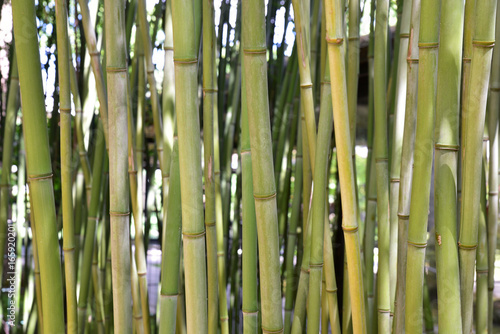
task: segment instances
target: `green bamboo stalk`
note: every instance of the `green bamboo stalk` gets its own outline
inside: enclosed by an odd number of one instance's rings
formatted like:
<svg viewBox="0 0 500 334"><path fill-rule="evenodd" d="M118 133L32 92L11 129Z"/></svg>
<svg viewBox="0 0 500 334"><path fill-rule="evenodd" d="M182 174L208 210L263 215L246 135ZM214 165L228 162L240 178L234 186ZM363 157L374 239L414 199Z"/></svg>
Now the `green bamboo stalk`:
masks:
<svg viewBox="0 0 500 334"><path fill-rule="evenodd" d="M12 3L14 30L14 36L17 47L24 51L17 54L21 97L21 101L23 108L23 131L26 147L28 174L35 223L38 228L37 242L40 268L41 283L44 296L42 303L45 314L52 314L44 319L44 333L64 333L65 329L64 322L63 295L61 268L56 226L56 221L51 162L46 123L45 107L39 55L35 8L34 1L24 0Z"/></svg>
<svg viewBox="0 0 500 334"><path fill-rule="evenodd" d="M130 250L131 271L130 276L131 274L131 282L132 294L133 306L132 304L133 310L133 316L134 332L138 334L143 334L145 326L144 325L144 320L142 315L142 311L140 305L141 304L139 282L138 274L134 256L132 254L132 250Z"/></svg>
<svg viewBox="0 0 500 334"><path fill-rule="evenodd" d="M395 83L394 116L391 151L390 170L390 195L389 199L390 217L390 237L389 262L390 284L391 320L394 315L395 309L395 300L397 280L398 238L398 204L400 187L401 165L402 148L403 140L406 104L407 82L407 64L406 59L409 41L409 35L411 14L412 0L404 1L400 19L399 44L398 59L393 60L398 62L397 67L397 74Z"/></svg>
<svg viewBox="0 0 500 334"><path fill-rule="evenodd" d="M110 242L112 265L112 276L114 327L114 331L118 333L132 333L131 285L129 249L130 245L129 218L129 184L127 180L128 157L127 108L128 78L126 58L125 23L125 10L123 2L115 0L105 0L105 21L112 24L105 24L105 32L108 37L106 41L106 65L109 108L109 138L110 204L111 229Z"/></svg>
<svg viewBox="0 0 500 334"><path fill-rule="evenodd" d="M92 282L95 304L95 312L96 316L97 328L99 334L104 333L104 321L105 323L104 314L103 303L102 288L100 282L98 266L98 250L96 246L93 251L92 266Z"/></svg>
<svg viewBox="0 0 500 334"><path fill-rule="evenodd" d="M214 167L213 169L214 159L213 155L214 147L214 126L213 122L217 89L216 91L215 70L215 41L214 12L213 1L204 1L203 4L203 111L203 119L204 129L203 133L204 151L205 209L205 221L207 252L208 316L208 333L217 333L218 325L218 314L219 307L226 307L226 305L219 305L218 299L217 246L215 196ZM227 333L227 322L220 318L221 328L223 333Z"/></svg>
<svg viewBox="0 0 500 334"><path fill-rule="evenodd" d="M390 308L391 304L390 297L389 255L390 239L389 210L389 182L388 159L387 113L386 91L387 83L387 56L386 51L387 49L388 1L377 1L376 16L374 62L374 107L375 119L374 150L375 168L376 174L378 235L379 261L377 279L377 286L378 332L387 334L390 330Z"/></svg>
<svg viewBox="0 0 500 334"><path fill-rule="evenodd" d="M186 303L187 332L206 333L208 326L206 297L207 299L205 251L205 229L203 223L203 216L201 156L201 151L199 137L200 127L196 99L197 93L197 70L199 41L195 35L201 21L196 21L196 1L189 1L175 0L172 4L173 20L173 29L176 99L177 120L179 141L179 157L182 204L184 255Z"/></svg>
<svg viewBox="0 0 500 334"><path fill-rule="evenodd" d="M293 297L295 284L295 274L293 262L297 240L297 232L300 216L300 210L303 172L302 143L302 122L300 118L298 119L297 151L296 155L295 170L294 174L295 180L290 221L288 227L288 232L286 246L286 256L285 260L286 276L285 303L284 333L289 334L291 330L291 323L293 307ZM296 262L298 267L300 262Z"/></svg>
<svg viewBox="0 0 500 334"><path fill-rule="evenodd" d="M430 272L426 271L423 289L423 301L424 329L424 333L434 333L434 322L432 314L432 309L430 296L428 284L429 277L429 273Z"/></svg>
<svg viewBox="0 0 500 334"><path fill-rule="evenodd" d="M344 50L342 46L344 39L342 28L341 6L340 1L325 1L327 29L326 39L328 43L328 51L330 68L334 125L334 129L340 178L340 185L342 200L342 212L343 218L342 227L344 231L345 243L348 266L349 285L351 301L354 333L366 333L365 301L360 250L360 240L357 222L357 212L354 171L352 155L353 151L350 140L349 119L347 101L347 94Z"/></svg>
<svg viewBox="0 0 500 334"><path fill-rule="evenodd" d="M304 132L307 136L309 148L311 166L311 170L314 172L316 137L316 122L314 112L314 107L313 84L311 80L310 50L311 40L310 35L309 18L310 14L308 1L298 0L292 0L294 11L294 15L298 55L298 59L301 93L301 102L303 107L302 112L304 113L306 124L306 131Z"/></svg>
<svg viewBox="0 0 500 334"><path fill-rule="evenodd" d="M329 221L327 216L325 216L324 230L325 228L324 237L324 243L325 245L323 250L325 262L324 264L325 280L325 289L324 294L327 295L328 303L328 310L331 329L332 334L341 334L340 321L337 298L337 287L335 273L333 253L332 242L330 234Z"/></svg>
<svg viewBox="0 0 500 334"><path fill-rule="evenodd" d="M151 105L152 109L155 138L156 149L160 166L162 172L168 167L163 164L170 159L168 157L165 162L162 155L166 154L170 155L171 151L163 149L162 124L160 113L160 104L156 82L154 75L154 66L152 60L152 53L151 38L149 34L149 25L147 19L146 4L145 0L138 0L137 13L140 33L141 33L142 46L144 53L144 57L146 65L147 80L150 88L151 98ZM139 266L137 271L140 272Z"/></svg>
<svg viewBox="0 0 500 334"><path fill-rule="evenodd" d="M44 333L44 321L43 314L41 278L40 273L38 252L36 235L35 218L34 210L32 207L30 211L30 216L32 235L32 247L34 267L35 285L35 293L36 309L38 314L39 332L42 334ZM30 203L33 203L32 200L33 197L31 193L29 193L29 197Z"/></svg>
<svg viewBox="0 0 500 334"><path fill-rule="evenodd" d="M348 4L349 9L348 10L349 17L348 24L348 34L347 55L348 59L346 72L347 78L347 83L349 118L351 141L353 148L355 144L356 130L357 98L358 92L359 57L360 51L359 28L360 23L359 22L360 9L359 0L350 0Z"/></svg>
<svg viewBox="0 0 500 334"><path fill-rule="evenodd" d="M12 63L10 73L10 80L4 127L4 133L2 145L2 164L0 186L0 258L3 258L7 236L7 229L9 218L10 178L13 155L14 141L17 113L20 107L19 84L17 61L15 49L12 49ZM3 266L0 267L0 277L3 277Z"/></svg>
<svg viewBox="0 0 500 334"><path fill-rule="evenodd" d="M394 323L394 330L397 334L403 332L405 327L405 305L407 253L408 224L410 213L410 205L412 181L413 159L413 154L415 142L415 136L417 109L417 96L419 53L418 42L420 23L420 0L412 0L410 32L407 56L407 82L405 114L404 129L401 159L400 186L398 206L398 257Z"/></svg>
<svg viewBox="0 0 500 334"><path fill-rule="evenodd" d="M464 120L462 136L464 137L462 149L462 188L463 192L461 210L459 243L460 269L461 301L463 329L463 333L470 333L472 326L473 283L475 254L477 245L478 235L480 179L482 137L484 127L487 92L488 88L495 33L495 24L497 1L478 1L475 10L475 20L472 49L468 103L462 111Z"/></svg>
<svg viewBox="0 0 500 334"><path fill-rule="evenodd" d="M77 286L74 230L73 203L72 192L72 160L71 109L70 68L70 61L68 37L67 24L67 1L58 0L56 2L57 40L59 77L60 115L61 177L63 221L63 248L65 263L64 269L65 273L67 333L76 333L78 329L76 287Z"/></svg>
<svg viewBox="0 0 500 334"><path fill-rule="evenodd" d="M253 1L243 0L242 5L242 10L245 14L242 18L242 31L244 43L244 65L247 101L253 101L247 105L250 140L252 151L252 168L259 251L260 257L260 270L262 321L263 332L281 332L283 328L281 300L278 227L276 198L276 188L273 174L271 133L270 129L267 87L267 73L264 16L264 1Z"/></svg>
<svg viewBox="0 0 500 334"><path fill-rule="evenodd" d="M476 254L476 333L484 334L488 332L488 258L487 232L486 223L486 194L485 155L484 155L482 167L480 202L480 210L478 226L478 248Z"/></svg>
<svg viewBox="0 0 500 334"><path fill-rule="evenodd" d="M410 215L408 229L408 238L405 309L405 329L407 333L421 333L423 325L423 291L425 256L425 251L427 244L427 230L430 188L431 184L434 139L433 138L435 117L437 52L439 37L439 2L422 0L420 17L419 48L418 94L417 117L413 172L412 177L413 182L411 192Z"/></svg>
<svg viewBox="0 0 500 334"><path fill-rule="evenodd" d="M440 40L437 79L435 147L435 167L434 171L435 185L434 193L435 203L435 224L437 241L436 256L438 307L438 320L440 332L461 333L462 329L460 302L460 291L457 240L457 193L457 167L459 143L458 132L460 100L460 88L464 9L464 0L457 1L442 1L440 29Z"/></svg>
<svg viewBox="0 0 500 334"><path fill-rule="evenodd" d="M258 318L259 308L258 301L257 268L258 264L257 255L257 234L255 204L253 197L252 170L252 155L250 141L248 119L246 90L245 74L243 70L242 75L242 98L240 126L241 128L241 149L242 187L242 274L243 295L242 297L243 333L258 333L259 328L258 323ZM295 188L300 190L300 185ZM298 195L299 200L300 202L300 195ZM296 210L300 210L299 206Z"/></svg>
<svg viewBox="0 0 500 334"><path fill-rule="evenodd" d="M498 159L499 149L498 142L499 138L498 123L498 112L500 105L499 95L500 87L500 43L496 43L493 51L492 70L490 80L488 127L489 139L489 156L488 191L488 217L487 226L488 248L488 332L493 332L493 302L494 280L495 256L497 242L498 208ZM497 41L500 37L500 14L497 10L496 23L496 30L495 34Z"/></svg>
<svg viewBox="0 0 500 334"><path fill-rule="evenodd" d="M308 302L308 320L307 325L308 332L314 333L319 332L321 284L323 264L324 233L325 211L327 178L328 166L328 155L333 126L333 116L331 102L330 71L327 63L323 78L318 135L317 139L316 148L317 153L316 158L314 174L314 184L312 204L312 227L311 240L309 285Z"/></svg>
<svg viewBox="0 0 500 334"><path fill-rule="evenodd" d="M106 141L106 147L108 148L108 106L108 101L106 89L106 84L101 64L100 56L101 54L97 47L96 34L94 28L94 23L92 21L88 3L86 0L80 0L78 1L82 18L81 22L83 26L86 44L91 60L91 64L95 79L95 83L99 102L100 102L100 115L102 119L104 132Z"/></svg>

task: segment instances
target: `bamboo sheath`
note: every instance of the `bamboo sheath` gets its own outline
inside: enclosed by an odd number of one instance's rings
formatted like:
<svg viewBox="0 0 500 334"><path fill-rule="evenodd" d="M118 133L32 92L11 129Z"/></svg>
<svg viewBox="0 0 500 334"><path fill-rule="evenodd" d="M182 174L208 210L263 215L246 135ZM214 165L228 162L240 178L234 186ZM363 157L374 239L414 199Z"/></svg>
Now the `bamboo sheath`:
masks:
<svg viewBox="0 0 500 334"><path fill-rule="evenodd" d="M460 290L457 239L457 173L459 141L459 131L458 126L459 120L462 44L463 38L464 0L452 1L442 1L440 28L440 38L436 95L436 127L434 136L435 140L435 166L434 171L435 187L434 191L435 207L434 217L437 242L436 247L436 260L438 295L438 321L440 330L444 332L462 333L462 326L460 304Z"/></svg>
<svg viewBox="0 0 500 334"><path fill-rule="evenodd" d="M77 284L76 267L77 263L75 255L74 220L72 192L72 155L71 114L70 61L67 25L67 4L63 1L56 1L57 40L58 56L59 91L60 103L59 109L60 113L61 173L62 202L63 220L63 248L65 263L64 268L65 272L67 333L77 333L78 327L76 288Z"/></svg>
<svg viewBox="0 0 500 334"><path fill-rule="evenodd" d="M258 239L259 254L267 254L260 258L260 268L262 323L262 329L264 333L282 333L283 325L281 306L281 287L280 276L278 227L275 183L273 173L272 156L272 147L267 94L267 74L264 15L264 1L254 1L244 0L242 4L243 18L242 36L244 41L244 66L246 86L246 99L253 102L247 106L250 140L252 152L252 165L253 183Z"/></svg>
<svg viewBox="0 0 500 334"><path fill-rule="evenodd" d="M497 1L478 1L475 8L475 17L474 30L472 42L472 52L467 106L463 109L462 144L462 198L459 241L461 301L463 333L469 333L472 328L472 298L475 254L477 246L480 199L480 173L482 158L482 140L485 118L486 103L495 33L495 24Z"/></svg>
<svg viewBox="0 0 500 334"><path fill-rule="evenodd" d="M360 239L358 230L354 172L352 157L352 149L350 141L348 110L346 103L347 99L346 76L345 72L344 53L342 46L343 39L340 1L331 1L325 1L328 50L330 67L334 128L340 178L340 185L342 200L343 221L342 225L344 232L348 269L354 333L366 333L365 301L360 250Z"/></svg>
<svg viewBox="0 0 500 334"><path fill-rule="evenodd" d="M35 222L38 226L37 243L40 268L40 278L43 297L42 302L43 313L52 315L44 320L43 324L45 333L64 333L63 288L56 227L56 219L50 155L48 140L39 54L34 2L28 0L12 3L14 29L14 37L18 48L27 51L16 55L18 64L21 96L21 102L23 106L23 132L25 140L29 183Z"/></svg>

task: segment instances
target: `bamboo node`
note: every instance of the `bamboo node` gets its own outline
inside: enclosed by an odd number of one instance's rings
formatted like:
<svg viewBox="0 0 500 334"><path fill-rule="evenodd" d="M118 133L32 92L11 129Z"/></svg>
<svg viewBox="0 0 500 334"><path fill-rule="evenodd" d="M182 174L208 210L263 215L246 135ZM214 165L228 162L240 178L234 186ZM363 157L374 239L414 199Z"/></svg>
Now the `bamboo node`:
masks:
<svg viewBox="0 0 500 334"><path fill-rule="evenodd" d="M75 249L75 247L65 248L63 246L63 251L66 252L73 252Z"/></svg>
<svg viewBox="0 0 500 334"><path fill-rule="evenodd" d="M174 56L174 63L177 64L196 64L198 62L198 58L175 58Z"/></svg>
<svg viewBox="0 0 500 334"><path fill-rule="evenodd" d="M495 45L495 41L487 41L473 40L472 43L473 46L485 48L491 48Z"/></svg>
<svg viewBox="0 0 500 334"><path fill-rule="evenodd" d="M307 83L309 84L301 84L300 87L304 89L312 88L313 84L312 86L312 83Z"/></svg>
<svg viewBox="0 0 500 334"><path fill-rule="evenodd" d="M335 293L339 290L337 289L329 289L327 288L325 289L327 293Z"/></svg>
<svg viewBox="0 0 500 334"><path fill-rule="evenodd" d="M183 236L187 238L194 239L200 238L204 237L206 233L204 229L202 232L194 233L183 232Z"/></svg>
<svg viewBox="0 0 500 334"><path fill-rule="evenodd" d="M460 249L469 250L475 250L477 248L477 244L473 245L467 245L460 242L458 242L458 246Z"/></svg>
<svg viewBox="0 0 500 334"><path fill-rule="evenodd" d="M29 182L38 181L46 179L52 179L53 175L53 173L45 173L47 174L30 175L28 176L28 180Z"/></svg>
<svg viewBox="0 0 500 334"><path fill-rule="evenodd" d="M400 39L403 38L409 38L409 33L400 33Z"/></svg>
<svg viewBox="0 0 500 334"><path fill-rule="evenodd" d="M203 88L203 92L206 93L217 93L218 91L218 89L208 88Z"/></svg>
<svg viewBox="0 0 500 334"><path fill-rule="evenodd" d="M398 218L407 220L409 219L409 215L407 214L398 213L397 216L398 214Z"/></svg>
<svg viewBox="0 0 500 334"><path fill-rule="evenodd" d="M160 295L163 297L177 297L179 296L178 292L177 294L169 294L161 293Z"/></svg>
<svg viewBox="0 0 500 334"><path fill-rule="evenodd" d="M227 322L229 320L228 317L220 317L219 321L220 320L222 322Z"/></svg>
<svg viewBox="0 0 500 334"><path fill-rule="evenodd" d="M0 188L10 188L10 185L8 184L0 184Z"/></svg>
<svg viewBox="0 0 500 334"><path fill-rule="evenodd" d="M360 38L359 36L351 36L353 37L348 37L348 41L357 40L361 39Z"/></svg>
<svg viewBox="0 0 500 334"><path fill-rule="evenodd" d="M153 74L154 74L154 70L148 70L147 73L148 75Z"/></svg>
<svg viewBox="0 0 500 334"><path fill-rule="evenodd" d="M246 311L242 309L242 313L245 315L258 315L258 311Z"/></svg>
<svg viewBox="0 0 500 334"><path fill-rule="evenodd" d="M251 149L244 149L240 151L241 156L242 155L247 154L251 154Z"/></svg>
<svg viewBox="0 0 500 334"><path fill-rule="evenodd" d="M273 329L266 329L263 325L262 328L263 333L275 334L282 333L283 333L283 328L275 330Z"/></svg>
<svg viewBox="0 0 500 334"><path fill-rule="evenodd" d="M206 227L210 227L215 226L215 222L205 221L205 225Z"/></svg>
<svg viewBox="0 0 500 334"><path fill-rule="evenodd" d="M60 107L59 109L61 113L69 113L70 115L71 111L71 108L62 108Z"/></svg>
<svg viewBox="0 0 500 334"><path fill-rule="evenodd" d="M420 49L429 49L438 48L439 44L438 42L430 42L426 43L418 43L419 50Z"/></svg>
<svg viewBox="0 0 500 334"><path fill-rule="evenodd" d="M377 202L377 197L368 197L368 201L372 201Z"/></svg>
<svg viewBox="0 0 500 334"><path fill-rule="evenodd" d="M388 309L378 309L378 312L381 313L390 313L390 310Z"/></svg>
<svg viewBox="0 0 500 334"><path fill-rule="evenodd" d="M493 191L491 191L489 192L488 193L489 196L494 196L498 195L498 192Z"/></svg>
<svg viewBox="0 0 500 334"><path fill-rule="evenodd" d="M129 216L130 214L129 210L128 212L113 211L109 211L109 215L112 216Z"/></svg>
<svg viewBox="0 0 500 334"><path fill-rule="evenodd" d="M252 55L265 54L267 53L267 49L265 48L259 48L255 49L243 49L244 54Z"/></svg>
<svg viewBox="0 0 500 334"><path fill-rule="evenodd" d="M265 195L262 195L254 194L254 199L257 200L266 201L264 200L269 200L276 197L276 191L273 192L273 193Z"/></svg>
<svg viewBox="0 0 500 334"><path fill-rule="evenodd" d="M400 182L400 178L390 178L390 183L399 183Z"/></svg>
<svg viewBox="0 0 500 334"><path fill-rule="evenodd" d="M129 170L128 173L131 174L136 175L137 174L137 170Z"/></svg>
<svg viewBox="0 0 500 334"><path fill-rule="evenodd" d="M476 269L476 273L479 274L486 274L490 271L487 269Z"/></svg>
<svg viewBox="0 0 500 334"><path fill-rule="evenodd" d="M483 142L489 141L489 136L485 136L484 138L483 136Z"/></svg>
<svg viewBox="0 0 500 334"><path fill-rule="evenodd" d="M334 38L326 37L326 41L328 44L337 45L339 46L343 44L344 40L343 38Z"/></svg>
<svg viewBox="0 0 500 334"><path fill-rule="evenodd" d="M94 51L90 52L89 50L89 55L92 56L100 56L100 51Z"/></svg>
<svg viewBox="0 0 500 334"><path fill-rule="evenodd" d="M490 91L494 91L495 92L500 91L500 86L492 86L491 88L490 86Z"/></svg>
<svg viewBox="0 0 500 334"><path fill-rule="evenodd" d="M382 162L380 163L387 162L388 162L388 158L376 158L375 161L377 163Z"/></svg>
<svg viewBox="0 0 500 334"><path fill-rule="evenodd" d="M322 86L325 85L331 85L331 81L321 81L320 85Z"/></svg>
<svg viewBox="0 0 500 334"><path fill-rule="evenodd" d="M358 231L358 226L352 227L346 226L342 226L342 228L345 234L346 233L354 233Z"/></svg>
<svg viewBox="0 0 500 334"><path fill-rule="evenodd" d="M470 63L471 62L471 58L467 57L463 57L462 61L465 63Z"/></svg>
<svg viewBox="0 0 500 334"><path fill-rule="evenodd" d="M174 48L170 46L165 46L162 48L166 51L170 50L174 50Z"/></svg>
<svg viewBox="0 0 500 334"><path fill-rule="evenodd" d="M225 255L224 251L221 251L217 252L217 257L224 257Z"/></svg>
<svg viewBox="0 0 500 334"><path fill-rule="evenodd" d="M409 240L407 241L408 245L411 245L417 248L426 248L427 244L427 242L422 243L416 242L414 242Z"/></svg>
<svg viewBox="0 0 500 334"><path fill-rule="evenodd" d="M413 63L417 64L419 63L419 59L417 58L407 58L407 63L410 63L408 64Z"/></svg>
<svg viewBox="0 0 500 334"><path fill-rule="evenodd" d="M323 262L319 263L315 263L315 264L310 263L309 265L310 269L311 267L314 268L322 268L323 266Z"/></svg>
<svg viewBox="0 0 500 334"><path fill-rule="evenodd" d="M444 144L436 143L435 145L435 149L437 150L454 151L458 151L460 147L459 145Z"/></svg>
<svg viewBox="0 0 500 334"><path fill-rule="evenodd" d="M138 274L137 272L138 276L146 276L147 272L138 272Z"/></svg>
<svg viewBox="0 0 500 334"><path fill-rule="evenodd" d="M125 67L115 67L107 66L106 68L107 72L117 73L122 72L126 72L129 70Z"/></svg>
<svg viewBox="0 0 500 334"><path fill-rule="evenodd" d="M86 156L87 154L87 152L85 151L80 151L78 152L79 156Z"/></svg>
<svg viewBox="0 0 500 334"><path fill-rule="evenodd" d="M309 270L307 269L305 269L301 267L301 272L305 273L305 274L309 275Z"/></svg>

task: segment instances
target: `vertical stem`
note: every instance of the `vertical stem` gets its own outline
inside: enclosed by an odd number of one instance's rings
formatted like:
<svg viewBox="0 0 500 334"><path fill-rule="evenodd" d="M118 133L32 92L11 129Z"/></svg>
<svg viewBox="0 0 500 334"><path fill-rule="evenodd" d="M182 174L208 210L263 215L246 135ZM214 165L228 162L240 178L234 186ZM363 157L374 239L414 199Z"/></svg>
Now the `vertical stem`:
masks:
<svg viewBox="0 0 500 334"><path fill-rule="evenodd" d="M26 0L21 0L12 3L14 30L14 36L18 50L25 50L17 55L21 96L21 101L23 108L23 132L25 140L29 183L35 222L37 226L37 250L39 257L41 285L44 296L42 301L43 313L52 315L44 318L44 333L63 333L65 329L64 323L63 290L54 198L51 161L46 122L45 107L39 55L35 8L34 1Z"/></svg>
<svg viewBox="0 0 500 334"><path fill-rule="evenodd" d="M196 97L197 93L198 52L199 42L195 35L200 29L199 24L200 20L196 20L197 1L174 0L172 4L173 22L174 57L175 71L175 94L179 143L179 157L183 223L182 228L184 247L184 254L187 330L191 333L206 333L208 326L206 297L207 299L207 290L205 252L205 235L202 192L201 150L199 137L200 129Z"/></svg>
<svg viewBox="0 0 500 334"><path fill-rule="evenodd" d="M438 308L438 320L440 331L450 333L462 333L460 302L460 290L457 239L457 173L459 142L459 128L460 88L464 9L464 0L444 0L441 6L440 38L437 80L435 147L435 166L434 170L435 186L434 193L436 242L436 257Z"/></svg>
<svg viewBox="0 0 500 334"><path fill-rule="evenodd" d="M115 0L105 0L105 31L107 38L106 63L109 110L109 121L108 125L109 137L110 206L112 276L114 327L114 331L118 333L132 333L132 324L130 260L129 251L130 246L129 217L129 199L128 165L127 100L128 86L127 57L125 33L125 10L123 1Z"/></svg>
<svg viewBox="0 0 500 334"><path fill-rule="evenodd" d="M271 332L279 332L283 331L281 295L278 226L275 182L273 172L273 161L267 86L267 72L264 15L264 1L255 1L246 0L242 2L243 21L242 31L244 43L244 65L247 100L252 102L247 105L250 140L252 151L253 190L254 194L260 259L260 271L262 318L262 328L264 333Z"/></svg>

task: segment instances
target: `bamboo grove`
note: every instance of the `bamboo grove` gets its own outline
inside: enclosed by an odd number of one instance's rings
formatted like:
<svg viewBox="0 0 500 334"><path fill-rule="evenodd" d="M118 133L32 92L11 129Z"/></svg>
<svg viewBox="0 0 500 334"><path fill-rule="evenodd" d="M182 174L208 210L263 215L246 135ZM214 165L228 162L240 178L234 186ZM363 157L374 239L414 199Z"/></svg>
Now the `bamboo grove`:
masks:
<svg viewBox="0 0 500 334"><path fill-rule="evenodd" d="M500 15L494 0L65 0L0 0L0 258L2 333L222 333L494 333L498 324L497 266L500 82Z"/></svg>

